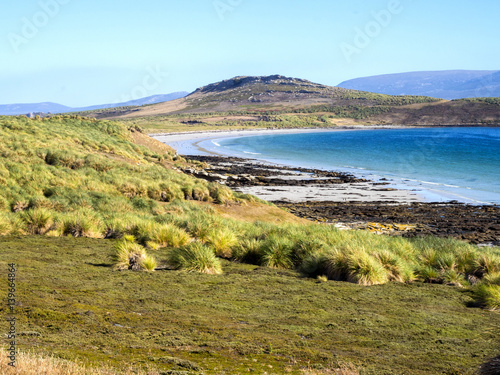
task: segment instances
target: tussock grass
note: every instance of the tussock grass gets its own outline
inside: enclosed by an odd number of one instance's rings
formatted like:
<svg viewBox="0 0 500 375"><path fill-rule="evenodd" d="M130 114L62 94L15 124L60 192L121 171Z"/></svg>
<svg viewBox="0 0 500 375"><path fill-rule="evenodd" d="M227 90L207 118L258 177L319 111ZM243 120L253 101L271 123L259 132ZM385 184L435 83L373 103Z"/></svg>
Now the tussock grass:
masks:
<svg viewBox="0 0 500 375"><path fill-rule="evenodd" d="M41 235L45 234L50 230L54 223L53 216L51 212L45 209L41 208L37 208L22 212L21 217L25 224L28 233L34 235Z"/></svg>
<svg viewBox="0 0 500 375"><path fill-rule="evenodd" d="M191 240L190 236L183 230L179 228L172 224L163 224L159 228L153 235L154 240L162 247L179 247L187 245Z"/></svg>
<svg viewBox="0 0 500 375"><path fill-rule="evenodd" d="M196 272L208 274L222 274L222 267L220 262L216 256L213 249L199 242L194 242L186 246L179 248L174 248L169 251L168 256L168 262L174 269L183 270L190 272Z"/></svg>
<svg viewBox="0 0 500 375"><path fill-rule="evenodd" d="M496 285L486 284L488 283L483 283L475 286L475 294L478 300L482 305L491 310L500 310L500 286Z"/></svg>
<svg viewBox="0 0 500 375"><path fill-rule="evenodd" d="M0 237L5 269L11 260L19 265L18 285L24 306L17 309L18 333L29 331L38 332L41 336L19 336L21 347L47 352L71 360L79 358L98 367L109 365L119 369L129 362L143 369L148 365L164 373L193 370L175 365L197 365L204 374L220 373L221 368L230 374L257 373L295 374L304 369L319 371L336 370L339 363L356 363L361 373L414 374L429 375L451 373L472 374L486 359L496 356L500 315L468 306L473 301L470 292L443 285L392 282L376 287L363 287L356 284L332 281L318 282L291 271L283 271L222 260L224 274L217 276L166 270L149 275L142 272L110 272L110 258L116 251L112 241L67 237ZM160 264L166 262L170 248L154 253ZM0 283L0 294L7 295L7 283ZM349 250L336 245L336 251Z"/></svg>
<svg viewBox="0 0 500 375"><path fill-rule="evenodd" d="M63 235L70 235L74 237L104 238L105 227L101 219L93 212L89 209L78 210L78 211L62 215L60 215L59 220L61 223L61 231Z"/></svg>
<svg viewBox="0 0 500 375"><path fill-rule="evenodd" d="M270 268L287 269L292 268L293 263L292 256L293 242L285 237L281 237L277 235L270 235L263 243L261 249L261 264Z"/></svg>
<svg viewBox="0 0 500 375"><path fill-rule="evenodd" d="M206 237L206 243L214 249L217 256L228 259L232 257L232 249L237 245L238 241L237 237L233 231L227 228L221 228L219 229L214 229L209 232Z"/></svg>
<svg viewBox="0 0 500 375"><path fill-rule="evenodd" d="M165 167L165 160L172 161L172 155L158 153L133 143L130 130L121 123L83 118L78 116L56 116L49 119L28 119L24 117L0 117L0 181L3 187L0 191L0 235L25 234L120 239L132 235L137 243L150 249L173 248L171 257L173 267L212 273L221 271L218 257L281 269L298 269L306 275L313 277L325 275L328 279L370 285L385 283L421 281L466 286L469 279L481 285L481 280L500 270L500 251L496 249L480 249L461 241L428 237L411 239L379 236L363 231L344 232L328 226L261 222L249 223L223 218L212 208L199 202L222 204L249 198L233 192L224 186L193 178ZM144 256L144 268L155 269L154 259ZM131 261L124 258L122 266L128 269ZM489 288L491 296L496 288ZM482 283L488 287L496 284Z"/></svg>
<svg viewBox="0 0 500 375"><path fill-rule="evenodd" d="M2 212L0 212L0 236L4 236L9 234L12 232L13 228L10 215L6 213Z"/></svg>
<svg viewBox="0 0 500 375"><path fill-rule="evenodd" d="M374 253L374 256L386 270L388 274L388 280L402 282L411 281L411 277L408 271L408 267L401 258L397 255L387 250L384 250Z"/></svg>
<svg viewBox="0 0 500 375"><path fill-rule="evenodd" d="M123 240L116 244L115 262L116 260L115 268L119 270L132 270L137 271L141 270L150 271L154 271L157 265L155 258L148 255L145 248L134 242L127 240Z"/></svg>
<svg viewBox="0 0 500 375"><path fill-rule="evenodd" d="M234 248L233 253L233 259L237 261L252 264L259 265L261 256L260 251L263 241L253 238L248 239L244 239Z"/></svg>
<svg viewBox="0 0 500 375"><path fill-rule="evenodd" d="M361 250L362 251L356 251L350 254L347 258L347 281L357 283L361 285L374 285L386 283L389 279L389 273L380 262L365 251Z"/></svg>

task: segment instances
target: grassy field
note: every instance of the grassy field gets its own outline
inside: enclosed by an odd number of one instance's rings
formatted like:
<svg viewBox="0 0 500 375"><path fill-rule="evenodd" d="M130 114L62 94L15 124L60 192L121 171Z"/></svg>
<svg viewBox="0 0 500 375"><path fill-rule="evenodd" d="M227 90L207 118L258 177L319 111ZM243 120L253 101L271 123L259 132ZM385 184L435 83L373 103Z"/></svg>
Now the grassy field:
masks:
<svg viewBox="0 0 500 375"><path fill-rule="evenodd" d="M475 301L469 290L446 285L389 283L381 286L365 287L350 283L330 281L324 282L302 277L294 271L274 269L222 261L223 275L209 275L168 270L146 273L113 270L113 241L26 236L0 238L2 257L0 267L4 276L9 262L17 263L17 329L19 347L71 360L79 359L88 365L139 369L156 368L160 371L174 370L211 374L236 374L249 372L275 374L299 374L306 369L327 370L348 363L354 364L362 374L471 374L486 359L498 354L500 331L500 314L467 306ZM164 249L154 253L162 265L168 257ZM6 283L1 283L0 294L6 294ZM2 316L7 311L2 305ZM2 329L7 327L2 318Z"/></svg>
<svg viewBox="0 0 500 375"><path fill-rule="evenodd" d="M8 274L8 263L16 263L18 338L19 347L101 368L171 374L187 372L213 374L256 373L331 373L340 366L355 366L364 374L471 374L480 363L498 353L500 294L500 248L480 249L464 242L434 238L407 239L382 236L359 231L340 231L330 226L308 223L250 196L238 194L223 186L188 176L177 170L187 162L175 156L173 150L143 135L136 124L102 121L74 116L58 116L47 119L0 117L0 247L0 275ZM2 318L9 312L6 305L0 307ZM7 294L6 276L0 293Z"/></svg>

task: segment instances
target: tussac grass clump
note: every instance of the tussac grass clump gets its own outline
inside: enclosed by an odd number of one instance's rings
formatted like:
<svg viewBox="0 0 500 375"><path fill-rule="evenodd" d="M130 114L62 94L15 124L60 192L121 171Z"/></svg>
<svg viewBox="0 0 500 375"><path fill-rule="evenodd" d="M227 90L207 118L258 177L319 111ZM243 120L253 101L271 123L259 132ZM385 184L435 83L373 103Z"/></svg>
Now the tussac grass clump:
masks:
<svg viewBox="0 0 500 375"><path fill-rule="evenodd" d="M154 271L157 265L155 258L147 254L146 249L140 245L132 241L126 239L116 244L116 252L114 256L116 262L115 267L120 270L132 270L137 271L141 270L150 271Z"/></svg>
<svg viewBox="0 0 500 375"><path fill-rule="evenodd" d="M199 242L194 242L184 247L171 249L168 254L168 264L172 266L174 269L183 270L190 272L196 272L208 274L222 274L222 269L221 264L218 258L217 258L213 249Z"/></svg>

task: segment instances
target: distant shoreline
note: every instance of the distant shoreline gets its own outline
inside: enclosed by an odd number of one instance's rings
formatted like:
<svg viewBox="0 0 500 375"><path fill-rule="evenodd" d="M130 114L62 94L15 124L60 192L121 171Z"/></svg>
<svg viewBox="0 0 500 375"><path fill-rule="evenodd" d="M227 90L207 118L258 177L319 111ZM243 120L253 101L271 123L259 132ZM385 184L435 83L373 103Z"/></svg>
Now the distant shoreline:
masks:
<svg viewBox="0 0 500 375"><path fill-rule="evenodd" d="M270 129L266 128L256 129L232 130L218 130L204 131L182 132L167 133L147 134L151 137L174 148L180 155L208 155L229 156L224 154L219 154L205 149L199 146L199 143L212 139L223 138L227 138L276 134L293 134L310 133L363 130L382 130L405 129L411 129L426 128L419 126L412 127L396 125L367 126L361 125L351 125L353 126L332 127L326 128L322 127L308 128L288 128Z"/></svg>
<svg viewBox="0 0 500 375"><path fill-rule="evenodd" d="M255 155L241 156L228 150L219 150L217 143L212 149L207 141L215 141L219 139L246 137L266 135L321 133L329 133L350 131L375 130L424 129L428 127L385 126L351 126L324 128L265 129L221 131L185 132L172 134L152 135L158 140L172 147L181 155L204 156L243 157L251 161L269 165L282 166L291 166L285 162L270 161ZM473 197L465 196L460 192L450 192L445 189L439 189L433 186L426 186L402 183L389 179L392 188L408 194L412 197L394 197L396 201L407 202L416 198L422 202L443 202L458 201L472 205L495 204ZM347 170L332 165L328 170L341 171L347 171L357 176L372 179L367 173ZM375 194L375 196L368 198L368 200L378 199L385 200L388 194ZM259 190L250 189L249 193L259 196ZM350 190L359 190L359 187L347 185ZM337 193L333 193L328 199L334 200ZM367 199L365 194L360 194L360 200Z"/></svg>

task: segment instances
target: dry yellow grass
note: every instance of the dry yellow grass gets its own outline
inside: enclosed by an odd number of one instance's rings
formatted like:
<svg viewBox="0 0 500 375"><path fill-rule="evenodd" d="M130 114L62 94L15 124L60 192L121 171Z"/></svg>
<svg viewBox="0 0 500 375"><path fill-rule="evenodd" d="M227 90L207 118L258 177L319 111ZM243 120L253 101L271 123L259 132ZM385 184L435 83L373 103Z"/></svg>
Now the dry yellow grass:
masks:
<svg viewBox="0 0 500 375"><path fill-rule="evenodd" d="M212 205L215 210L224 217L250 222L260 221L274 223L282 223L311 224L308 220L299 218L277 207L269 206L262 204L249 202L244 204L232 203L224 205Z"/></svg>
<svg viewBox="0 0 500 375"><path fill-rule="evenodd" d="M329 369L313 370L311 369L303 370L303 374L306 375L359 375L359 372L354 365L350 364L346 365L343 365L338 368L334 369Z"/></svg>
<svg viewBox="0 0 500 375"><path fill-rule="evenodd" d="M139 372L131 370L117 370L102 368L99 369L86 367L82 364L52 357L47 357L31 353L17 352L16 357L15 368L9 365L10 360L6 351L2 349L0 352L0 374L5 375L133 375L159 375L158 371L143 372Z"/></svg>

